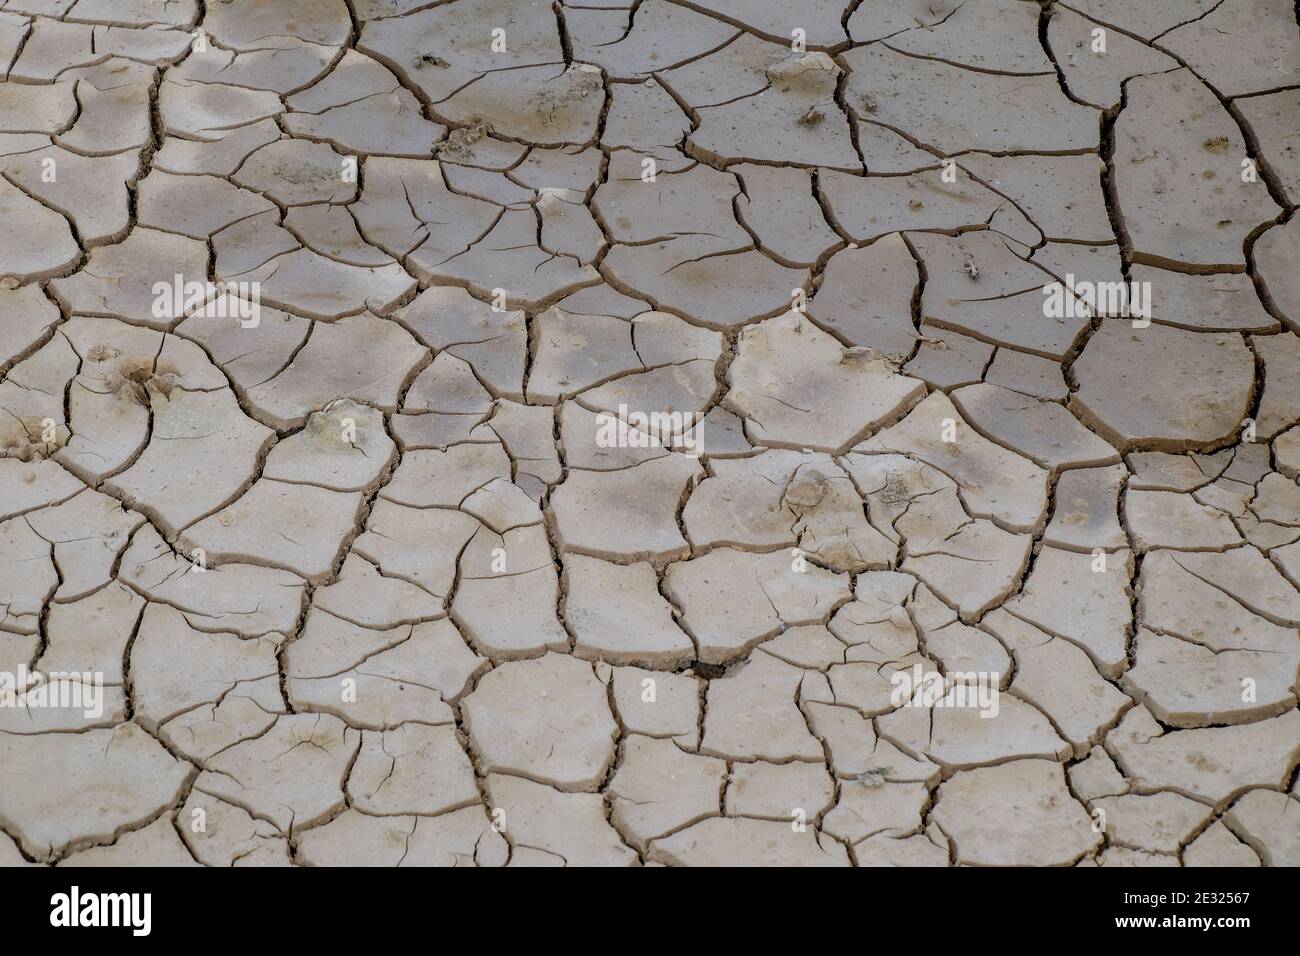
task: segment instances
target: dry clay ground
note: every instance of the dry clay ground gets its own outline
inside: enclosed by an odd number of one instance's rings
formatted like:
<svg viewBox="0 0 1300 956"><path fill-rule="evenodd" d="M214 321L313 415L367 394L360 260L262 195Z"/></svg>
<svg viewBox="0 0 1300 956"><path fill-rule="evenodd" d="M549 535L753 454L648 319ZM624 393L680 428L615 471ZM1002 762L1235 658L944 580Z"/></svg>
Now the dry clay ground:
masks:
<svg viewBox="0 0 1300 956"><path fill-rule="evenodd" d="M579 0L6 0L0 3L0 508L0 672L84 675L64 689L104 684L101 707L41 706L22 678L0 712L0 860L13 864L288 864L1295 865L1300 862L1300 591L1300 48L1291 0ZM1153 320L1047 307L1061 281L1146 286ZM647 412L704 416L676 445L645 441ZM895 675L922 675L954 693L909 699Z"/></svg>

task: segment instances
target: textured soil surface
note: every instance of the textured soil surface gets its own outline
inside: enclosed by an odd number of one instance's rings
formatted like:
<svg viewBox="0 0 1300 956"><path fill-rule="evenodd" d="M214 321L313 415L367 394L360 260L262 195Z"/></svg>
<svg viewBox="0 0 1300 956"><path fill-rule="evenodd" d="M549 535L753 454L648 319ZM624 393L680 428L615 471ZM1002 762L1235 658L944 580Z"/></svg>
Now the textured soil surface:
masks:
<svg viewBox="0 0 1300 956"><path fill-rule="evenodd" d="M0 863L8 865L1300 865L1300 220L1300 43L1292 0L0 0Z"/></svg>

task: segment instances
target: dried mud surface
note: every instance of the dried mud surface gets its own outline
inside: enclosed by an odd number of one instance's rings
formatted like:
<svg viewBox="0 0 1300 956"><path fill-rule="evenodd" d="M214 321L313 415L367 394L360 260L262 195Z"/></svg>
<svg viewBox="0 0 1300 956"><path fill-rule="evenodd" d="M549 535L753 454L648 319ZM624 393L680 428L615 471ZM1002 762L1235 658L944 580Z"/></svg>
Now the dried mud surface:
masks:
<svg viewBox="0 0 1300 956"><path fill-rule="evenodd" d="M1300 45L1292 0L441 0L0 0L0 673L89 674L104 684L98 708L0 706L0 863L7 865L1300 865L1300 223ZM984 707L899 698L909 674L946 689L981 674ZM1081 302L1097 286L1148 289L1149 321ZM682 443L656 444L635 427L650 413L701 421Z"/></svg>

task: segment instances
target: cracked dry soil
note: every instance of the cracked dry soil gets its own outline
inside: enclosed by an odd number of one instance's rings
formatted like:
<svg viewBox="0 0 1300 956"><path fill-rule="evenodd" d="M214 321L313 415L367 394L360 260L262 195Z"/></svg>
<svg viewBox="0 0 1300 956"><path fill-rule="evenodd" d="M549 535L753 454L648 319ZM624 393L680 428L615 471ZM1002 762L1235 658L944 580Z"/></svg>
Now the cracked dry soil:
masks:
<svg viewBox="0 0 1300 956"><path fill-rule="evenodd" d="M168 0L0 0L0 673L0 862L10 865L1300 865L1300 337L1300 45L1292 0ZM1145 318L1087 290L1145 290Z"/></svg>

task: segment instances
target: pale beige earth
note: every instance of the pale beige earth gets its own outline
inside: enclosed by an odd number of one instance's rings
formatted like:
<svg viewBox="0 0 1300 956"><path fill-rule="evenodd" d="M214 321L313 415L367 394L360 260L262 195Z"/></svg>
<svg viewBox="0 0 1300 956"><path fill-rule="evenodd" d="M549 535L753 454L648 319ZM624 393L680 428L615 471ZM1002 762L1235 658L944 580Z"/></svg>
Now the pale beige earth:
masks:
<svg viewBox="0 0 1300 956"><path fill-rule="evenodd" d="M103 709L0 707L0 861L8 865L1300 865L1300 219L1300 44L1291 0L240 0L0 0L0 671L102 675ZM1063 280L1149 283L1153 320L1044 310L1044 286ZM900 706L891 677L991 673L999 708ZM600 439L604 423L653 411L703 415L696 449ZM239 284L224 298L157 305L175 279ZM258 323L242 321L232 298L257 294Z"/></svg>

